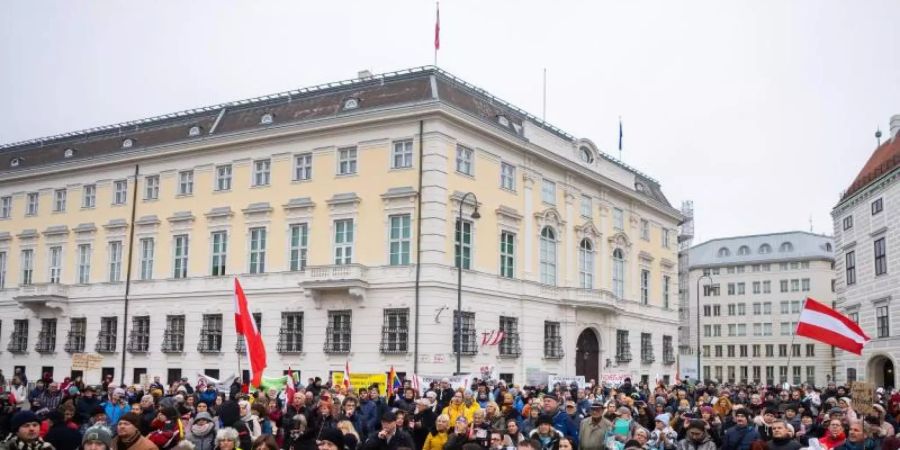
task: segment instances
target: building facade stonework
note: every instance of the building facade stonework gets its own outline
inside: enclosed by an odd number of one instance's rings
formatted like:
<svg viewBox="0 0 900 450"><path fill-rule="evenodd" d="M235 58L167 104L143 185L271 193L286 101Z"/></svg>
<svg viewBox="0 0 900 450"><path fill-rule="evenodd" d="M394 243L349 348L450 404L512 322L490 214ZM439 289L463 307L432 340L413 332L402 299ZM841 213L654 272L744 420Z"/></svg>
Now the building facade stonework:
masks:
<svg viewBox="0 0 900 450"><path fill-rule="evenodd" d="M675 376L677 264L675 231L680 219L655 180L603 154L589 140L575 138L439 69L420 68L195 110L154 119L4 146L0 155L0 369L69 375L75 354L87 381L108 373L131 383L145 374L170 379L202 373L223 377L236 373L243 344L234 334L232 278L239 277L267 345L269 377L291 366L305 378L342 370L349 359L354 372L382 372L392 365L398 372L440 375L452 374L456 359L455 329L460 331L462 372L478 372L483 366L520 383L533 374L585 375L591 379L612 371L650 379ZM457 311L457 265L462 265L462 311ZM494 345L485 337L502 331L505 337ZM129 266L131 279L126 314L125 291Z"/></svg>

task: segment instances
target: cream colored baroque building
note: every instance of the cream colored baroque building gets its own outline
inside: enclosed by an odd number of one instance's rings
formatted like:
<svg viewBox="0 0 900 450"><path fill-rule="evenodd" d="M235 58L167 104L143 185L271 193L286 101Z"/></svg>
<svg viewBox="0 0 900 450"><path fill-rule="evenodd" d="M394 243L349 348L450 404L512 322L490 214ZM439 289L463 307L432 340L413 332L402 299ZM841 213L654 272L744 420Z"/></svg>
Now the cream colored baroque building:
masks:
<svg viewBox="0 0 900 450"><path fill-rule="evenodd" d="M154 374L169 380L202 372L221 377L236 373L241 346L233 326L233 277L240 278L267 345L269 375L280 375L289 365L305 377L328 375L350 361L353 372L383 372L393 365L399 372L444 375L455 372L454 323L461 323L461 364L463 373L493 365L502 376L523 384L527 375L545 372L594 378L607 371L648 378L675 376L673 342L677 329L677 265L675 231L681 214L670 206L655 180L606 156L588 140L575 138L443 71L426 67L320 86L149 119L3 146L0 152L0 367L8 374L22 366L32 378L49 370L58 378L78 369L90 382L109 372L129 383ZM462 314L457 311L457 262L462 259ZM75 354L91 356L89 368L71 367ZM502 331L506 336L493 346L490 337Z"/></svg>

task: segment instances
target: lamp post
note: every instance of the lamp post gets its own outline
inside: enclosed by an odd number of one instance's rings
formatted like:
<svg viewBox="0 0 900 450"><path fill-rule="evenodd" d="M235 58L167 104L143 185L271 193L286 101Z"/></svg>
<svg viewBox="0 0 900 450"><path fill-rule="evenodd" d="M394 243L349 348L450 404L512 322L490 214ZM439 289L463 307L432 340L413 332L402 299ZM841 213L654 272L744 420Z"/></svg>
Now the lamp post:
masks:
<svg viewBox="0 0 900 450"><path fill-rule="evenodd" d="M702 380L701 369L701 358L702 354L701 350L700 307L700 281L705 277L712 285L712 278L706 274L702 274L697 280L696 298L697 302L697 311L696 315L697 319L697 380L698 384Z"/></svg>
<svg viewBox="0 0 900 450"><path fill-rule="evenodd" d="M456 225L457 241L458 248L456 258L458 273L457 300L457 311L454 320L456 347L456 374L461 374L462 314L462 294L461 290L462 284L463 256L463 207L468 196L471 195L474 200L474 210L470 217L476 220L480 218L477 196L472 192L466 192L460 200L458 221Z"/></svg>

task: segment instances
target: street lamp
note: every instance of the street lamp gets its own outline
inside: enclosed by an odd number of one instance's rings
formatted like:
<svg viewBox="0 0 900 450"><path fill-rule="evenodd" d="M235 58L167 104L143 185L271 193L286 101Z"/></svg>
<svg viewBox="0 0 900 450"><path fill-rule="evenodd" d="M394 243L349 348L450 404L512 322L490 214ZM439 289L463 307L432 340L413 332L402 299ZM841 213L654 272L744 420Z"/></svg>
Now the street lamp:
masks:
<svg viewBox="0 0 900 450"><path fill-rule="evenodd" d="M477 196L472 192L466 192L460 200L458 221L456 225L458 236L458 248L456 257L457 259L458 276L457 297L457 310L454 322L456 337L456 375L461 373L462 313L461 309L462 303L462 295L461 288L462 284L463 256L463 208L466 198L471 195L474 200L474 210L470 217L477 220L481 217L478 211L478 203Z"/></svg>
<svg viewBox="0 0 900 450"><path fill-rule="evenodd" d="M702 381L701 368L701 358L702 354L701 349L700 310L700 281L704 278L706 278L711 286L713 279L707 274L702 274L697 280L696 298L697 302L697 314L696 312L697 320L697 382Z"/></svg>

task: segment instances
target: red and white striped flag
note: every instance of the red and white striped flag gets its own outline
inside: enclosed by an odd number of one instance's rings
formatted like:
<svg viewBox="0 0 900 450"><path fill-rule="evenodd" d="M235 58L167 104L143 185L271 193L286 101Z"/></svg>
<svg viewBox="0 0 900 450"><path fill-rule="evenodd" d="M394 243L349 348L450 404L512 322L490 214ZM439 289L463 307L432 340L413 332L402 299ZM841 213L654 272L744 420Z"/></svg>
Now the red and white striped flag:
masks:
<svg viewBox="0 0 900 450"><path fill-rule="evenodd" d="M847 317L823 304L818 302L811 298L807 298L800 316L796 334L810 338L839 348L860 355L864 346L870 339L857 324Z"/></svg>
<svg viewBox="0 0 900 450"><path fill-rule="evenodd" d="M250 367L251 377L251 385L255 387L259 387L262 378L262 374L267 365L266 358L266 350L260 332L257 327L255 321L250 313L247 299L237 277L234 281L235 295L235 325L237 334L244 336L247 348L247 356Z"/></svg>
<svg viewBox="0 0 900 450"><path fill-rule="evenodd" d="M296 392L295 385L296 381L294 377L294 373L289 365L288 372L288 379L286 385L286 404L292 402L293 397Z"/></svg>
<svg viewBox="0 0 900 450"><path fill-rule="evenodd" d="M436 21L435 28L434 45L435 51L440 50L440 28L439 7L439 3L436 3Z"/></svg>
<svg viewBox="0 0 900 450"><path fill-rule="evenodd" d="M350 379L350 373L349 360L347 360L345 364L343 375L343 385L345 389L345 394L349 394L352 387Z"/></svg>

